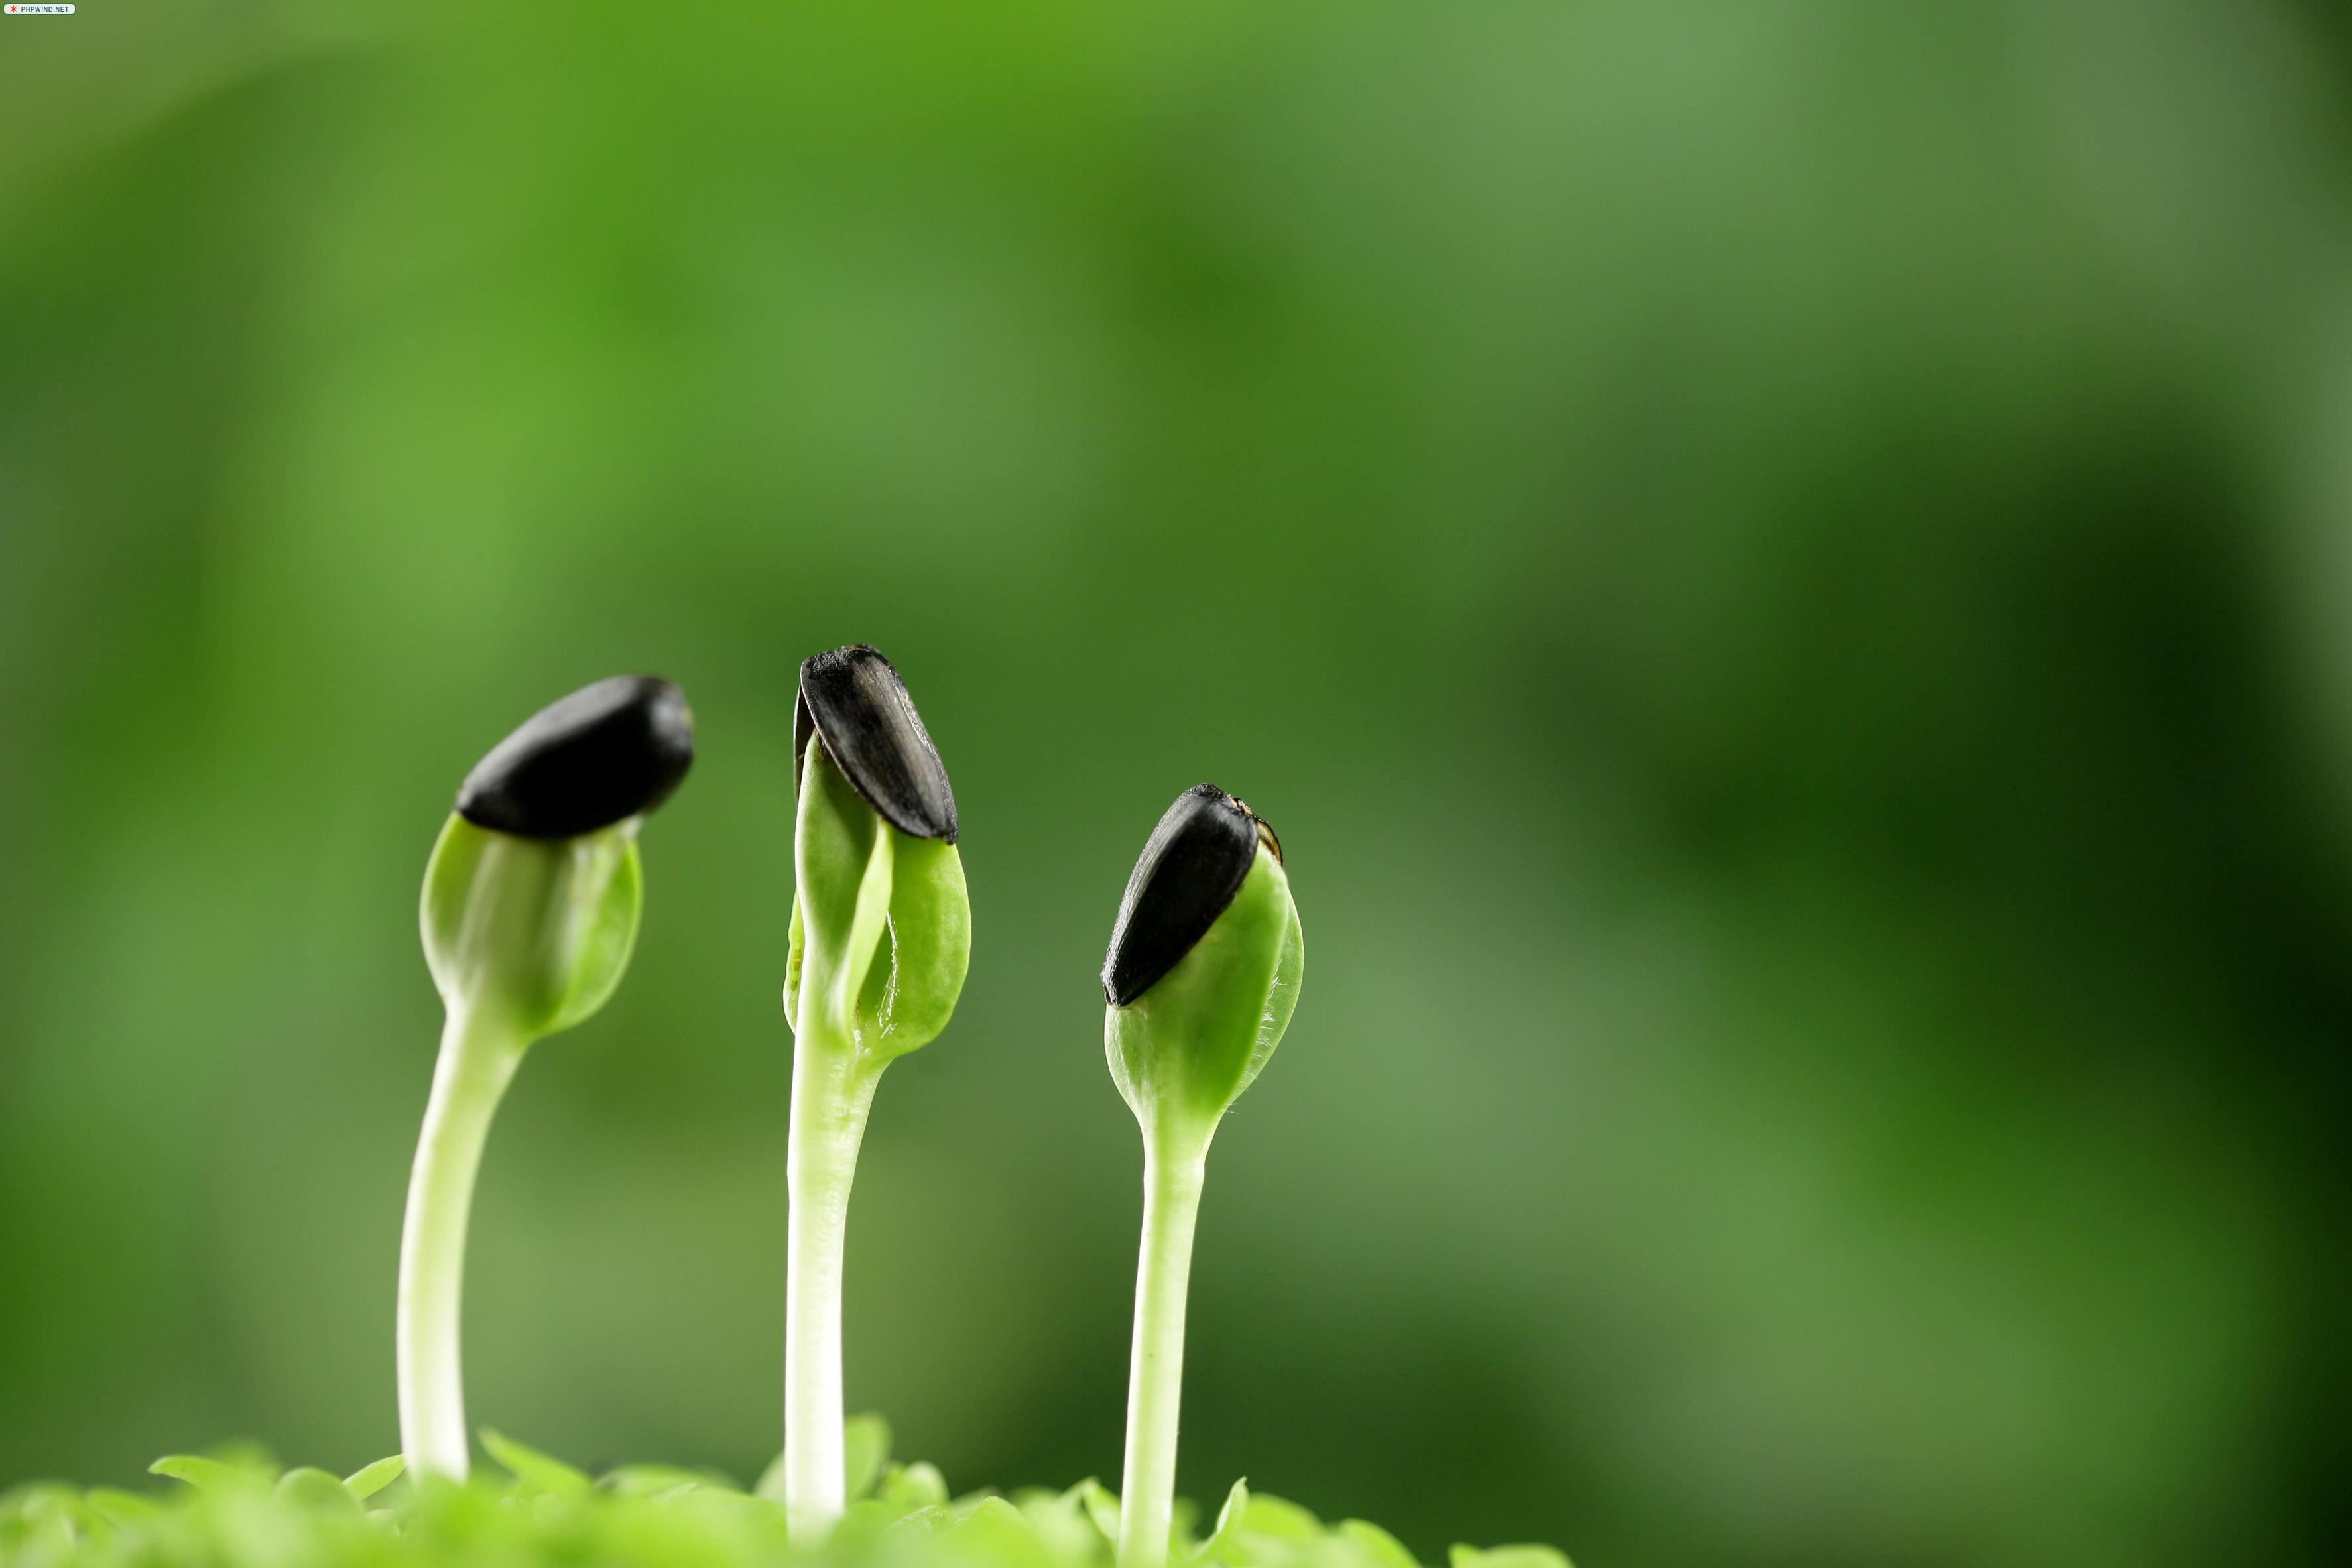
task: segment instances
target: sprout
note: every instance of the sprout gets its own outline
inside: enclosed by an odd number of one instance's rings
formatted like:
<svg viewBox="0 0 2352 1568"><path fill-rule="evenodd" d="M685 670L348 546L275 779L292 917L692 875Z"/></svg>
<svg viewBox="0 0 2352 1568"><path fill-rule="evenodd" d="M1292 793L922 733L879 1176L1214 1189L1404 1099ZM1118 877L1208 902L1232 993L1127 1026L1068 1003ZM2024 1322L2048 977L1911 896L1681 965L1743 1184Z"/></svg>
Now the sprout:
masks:
<svg viewBox="0 0 2352 1568"><path fill-rule="evenodd" d="M856 645L811 657L803 664L794 729L798 794L795 892L783 1004L796 1038L791 1104L783 1496L793 1538L814 1543L843 1511L845 1496L840 1289L846 1213L859 1147L877 1079L889 1061L929 1042L946 1026L961 989L969 956L970 910L956 840L959 821L946 771L896 669L874 648Z"/></svg>
<svg viewBox="0 0 2352 1568"><path fill-rule="evenodd" d="M1145 1147L1145 1179L1118 1548L1121 1568L1160 1568L1168 1556L1174 1485L1187 1284L1206 1153L1223 1115L1262 1069L1282 1037L1297 1001L1303 968L1303 939L1277 838L1244 803L1210 784L1184 791L1161 817L1127 883L1103 972L1106 1049L1112 1076L1139 1123Z"/></svg>
<svg viewBox="0 0 2352 1568"><path fill-rule="evenodd" d="M420 915L427 963L446 1009L442 1044L409 1189L398 1284L396 1363L402 1441L410 1474L463 1479L469 1470L459 1351L459 1308L464 1246L472 1190L491 1118L528 1046L591 1016L610 997L627 964L640 914L639 820L673 792L692 762L692 718L677 687L650 676L614 676L579 690L540 712L490 751L467 778L428 864Z"/></svg>

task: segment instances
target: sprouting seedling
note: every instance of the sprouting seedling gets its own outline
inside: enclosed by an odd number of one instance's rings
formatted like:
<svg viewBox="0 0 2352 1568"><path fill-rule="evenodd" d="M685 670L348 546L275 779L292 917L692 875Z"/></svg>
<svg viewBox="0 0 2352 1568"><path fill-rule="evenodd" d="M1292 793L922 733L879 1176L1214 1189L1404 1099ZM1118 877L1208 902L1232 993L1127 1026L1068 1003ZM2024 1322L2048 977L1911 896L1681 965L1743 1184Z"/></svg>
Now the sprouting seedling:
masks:
<svg viewBox="0 0 2352 1568"><path fill-rule="evenodd" d="M1101 977L1107 1003L1106 1050L1112 1076L1139 1123L1145 1148L1144 1191L1118 1544L1120 1568L1160 1568L1168 1556L1174 1488L1188 1277L1207 1150L1224 1113L1255 1077L1279 1042L1296 1005L1303 969L1303 935L1276 834L1244 803L1213 785L1202 784L1181 794L1161 817L1129 877Z"/></svg>
<svg viewBox="0 0 2352 1568"><path fill-rule="evenodd" d="M401 1437L410 1474L463 1479L469 1469L459 1349L460 1284L470 1199L490 1120L528 1046L593 1015L614 991L629 959L641 908L638 821L675 790L692 763L692 717L677 687L651 676L622 675L592 684L541 710L488 753L466 779L427 866L420 918L427 963L446 1007L445 1031L410 1184L398 1281L396 1356Z"/></svg>
<svg viewBox="0 0 2352 1568"><path fill-rule="evenodd" d="M815 1542L845 1505L840 1295L847 1206L873 1092L887 1062L930 1041L948 1023L962 987L969 956L970 909L959 852L957 814L946 771L896 669L872 647L854 644L803 662L793 727L797 777L796 883L783 1004L796 1038L791 1098L783 1492L791 1533L798 1542Z"/></svg>

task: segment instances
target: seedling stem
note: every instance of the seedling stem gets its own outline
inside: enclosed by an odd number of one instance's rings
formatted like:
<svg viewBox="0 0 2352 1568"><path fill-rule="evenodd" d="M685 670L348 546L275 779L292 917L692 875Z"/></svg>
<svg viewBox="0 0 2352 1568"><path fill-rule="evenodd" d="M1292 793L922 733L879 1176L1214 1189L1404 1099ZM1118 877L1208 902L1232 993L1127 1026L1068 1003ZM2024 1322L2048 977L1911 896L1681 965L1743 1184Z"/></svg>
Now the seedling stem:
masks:
<svg viewBox="0 0 2352 1568"><path fill-rule="evenodd" d="M1191 1126L1171 1127L1163 1124L1147 1142L1144 1178L1144 1205L1137 1283L1118 1558L1124 1568L1162 1568L1169 1551L1177 1454L1188 1284L1208 1138Z"/></svg>
<svg viewBox="0 0 2352 1568"><path fill-rule="evenodd" d="M510 1026L483 1012L454 1010L448 1015L409 1188L397 1287L396 1372L402 1446L414 1473L463 1479L468 1472L468 1442L462 1388L459 1331L462 1270L472 1194L492 1117L524 1054L525 1043Z"/></svg>
<svg viewBox="0 0 2352 1568"><path fill-rule="evenodd" d="M804 1001L794 1057L790 1117L786 1363L785 1484L790 1525L795 1539L816 1540L845 1507L841 1301L847 1214L858 1153L879 1075L879 1066L862 1063L854 1049L828 1036Z"/></svg>

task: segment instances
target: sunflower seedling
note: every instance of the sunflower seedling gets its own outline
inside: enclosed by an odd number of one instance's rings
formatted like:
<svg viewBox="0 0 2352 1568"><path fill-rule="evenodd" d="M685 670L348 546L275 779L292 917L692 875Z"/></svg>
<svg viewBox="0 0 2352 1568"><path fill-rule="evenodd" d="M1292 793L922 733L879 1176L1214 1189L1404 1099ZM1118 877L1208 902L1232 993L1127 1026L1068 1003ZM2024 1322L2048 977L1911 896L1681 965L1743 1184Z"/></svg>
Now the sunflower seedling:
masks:
<svg viewBox="0 0 2352 1568"><path fill-rule="evenodd" d="M472 1192L491 1117L530 1044L591 1017L614 991L629 959L641 908L638 822L677 788L692 762L692 717L677 687L650 676L615 676L582 688L541 710L488 753L465 779L427 866L420 915L425 958L446 1010L442 1043L410 1183L398 1278L396 1354L400 1434L410 1474L463 1480L469 1467L459 1348L461 1269Z"/></svg>
<svg viewBox="0 0 2352 1568"><path fill-rule="evenodd" d="M1297 1002L1303 969L1303 936L1276 835L1244 803L1204 783L1182 793L1158 822L1126 884L1101 978L1107 1004L1105 1040L1110 1073L1140 1124L1144 1145L1144 1190L1118 1540L1120 1568L1161 1568L1169 1552L1175 1476L1187 1287L1206 1153L1222 1117L1262 1069L1281 1039Z"/></svg>
<svg viewBox="0 0 2352 1568"><path fill-rule="evenodd" d="M793 1539L813 1544L842 1515L845 1494L840 1298L846 1218L857 1155L879 1075L891 1061L930 1041L948 1023L965 979L971 917L947 772L895 667L872 647L855 645L814 656L803 663L794 726L797 800L794 895L783 1007L795 1036L789 1133L783 1498Z"/></svg>

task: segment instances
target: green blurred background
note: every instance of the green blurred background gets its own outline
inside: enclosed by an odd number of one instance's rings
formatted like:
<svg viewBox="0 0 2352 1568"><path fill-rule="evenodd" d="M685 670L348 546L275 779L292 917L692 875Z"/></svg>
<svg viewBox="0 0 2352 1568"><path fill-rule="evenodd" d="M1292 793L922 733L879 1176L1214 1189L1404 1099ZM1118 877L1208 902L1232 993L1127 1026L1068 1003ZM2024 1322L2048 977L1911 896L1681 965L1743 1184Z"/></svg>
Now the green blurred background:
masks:
<svg viewBox="0 0 2352 1568"><path fill-rule="evenodd" d="M2352 1357L2347 1357L2352 923L2352 17L2288 0L1844 5L971 0L720 7L88 0L75 18L0 22L0 1476L128 1479L154 1454L241 1433L337 1468L394 1448L392 1286L404 1180L438 1027L413 913L426 852L461 774L539 704L616 669L667 673L696 703L702 760L647 834L647 917L633 973L607 1013L533 1054L493 1138L476 1218L467 1335L474 1416L583 1462L655 1457L755 1472L779 1444L791 695L802 655L865 639L900 664L955 775L978 942L956 1025L889 1075L866 1150L851 1240L849 1388L961 1486L1116 1473L1139 1147L1102 1063L1097 967L1127 866L1167 800L1203 777L1242 792L1282 830L1311 950L1297 1027L1218 1143L1196 1273L1182 1479L1384 1520L1426 1556L1454 1539L1558 1541L1590 1568L2091 1568L2352 1561Z"/></svg>

